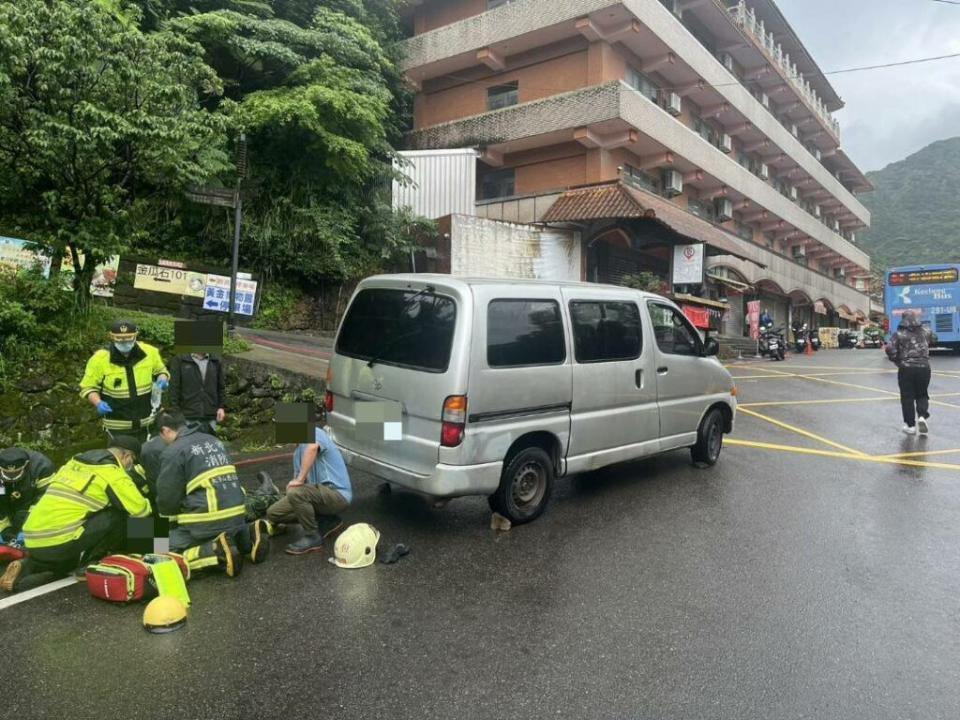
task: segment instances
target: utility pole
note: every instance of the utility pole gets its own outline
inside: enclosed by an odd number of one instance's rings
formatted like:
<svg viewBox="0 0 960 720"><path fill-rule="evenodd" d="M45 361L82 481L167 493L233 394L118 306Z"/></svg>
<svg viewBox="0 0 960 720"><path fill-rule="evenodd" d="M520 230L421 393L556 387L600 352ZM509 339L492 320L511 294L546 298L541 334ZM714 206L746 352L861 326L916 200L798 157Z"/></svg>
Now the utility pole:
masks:
<svg viewBox="0 0 960 720"><path fill-rule="evenodd" d="M245 134L241 132L236 152L236 161L237 175L234 202L235 215L234 222L234 234L232 250L232 266L230 282L230 291L227 330L230 336L235 335L235 307L239 254L239 249L242 215L242 198L241 191L242 181L246 173L247 153Z"/></svg>

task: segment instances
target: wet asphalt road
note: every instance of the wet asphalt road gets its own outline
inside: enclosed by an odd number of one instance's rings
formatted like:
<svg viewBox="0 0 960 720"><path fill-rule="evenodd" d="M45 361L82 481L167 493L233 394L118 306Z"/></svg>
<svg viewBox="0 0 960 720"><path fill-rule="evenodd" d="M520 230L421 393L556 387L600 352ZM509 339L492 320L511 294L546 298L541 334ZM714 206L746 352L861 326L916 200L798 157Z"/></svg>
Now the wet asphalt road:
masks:
<svg viewBox="0 0 960 720"><path fill-rule="evenodd" d="M717 468L695 470L686 451L558 483L551 508L537 523L494 534L485 499L462 499L437 510L408 492L381 494L371 477L355 477L356 499L347 519L374 523L383 533L382 545L404 541L414 552L398 564L351 571L337 570L319 555L297 558L280 553L286 538L274 538L274 553L267 565L246 567L238 580L209 576L190 583L193 605L187 628L168 636L150 636L139 625L139 609L95 602L78 586L0 611L0 645L5 679L0 697L3 718L560 718L865 718L958 718L960 707L960 356L937 357L932 392L940 397L929 439L902 436L893 373L878 351L832 351L779 363L735 366L742 403L805 403L746 408L818 438L742 413L733 439L779 447L727 446ZM931 466L903 466L869 455L934 452L910 460ZM286 462L272 462L269 468L282 479ZM807 404L825 398L849 402Z"/></svg>

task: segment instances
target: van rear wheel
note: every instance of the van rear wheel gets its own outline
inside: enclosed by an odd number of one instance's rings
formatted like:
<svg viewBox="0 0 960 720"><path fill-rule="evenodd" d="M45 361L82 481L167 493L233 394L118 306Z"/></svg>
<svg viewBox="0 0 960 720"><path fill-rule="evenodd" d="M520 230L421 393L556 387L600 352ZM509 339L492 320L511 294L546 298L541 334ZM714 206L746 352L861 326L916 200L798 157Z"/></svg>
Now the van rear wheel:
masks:
<svg viewBox="0 0 960 720"><path fill-rule="evenodd" d="M555 474L552 459L541 447L529 447L516 454L503 469L499 489L488 498L491 509L509 519L512 524L521 524L529 522L540 516L545 510L551 494Z"/></svg>
<svg viewBox="0 0 960 720"><path fill-rule="evenodd" d="M724 423L723 415L720 409L714 407L705 417L700 426L697 443L691 449L691 456L695 464L708 467L715 465L721 453L723 443Z"/></svg>

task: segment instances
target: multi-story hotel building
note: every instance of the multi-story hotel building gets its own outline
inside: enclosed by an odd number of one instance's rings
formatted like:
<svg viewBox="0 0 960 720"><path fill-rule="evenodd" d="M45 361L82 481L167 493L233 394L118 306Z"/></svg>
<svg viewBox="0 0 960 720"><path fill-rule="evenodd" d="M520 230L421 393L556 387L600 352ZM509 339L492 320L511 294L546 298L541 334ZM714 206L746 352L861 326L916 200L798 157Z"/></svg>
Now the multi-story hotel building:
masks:
<svg viewBox="0 0 960 720"><path fill-rule="evenodd" d="M409 30L403 69L416 89L411 149L478 147L477 214L486 218L578 228L582 239L583 279L616 282L624 275L648 270L666 277L672 244L691 239L708 244L708 295L731 300L727 330L740 334L744 299L759 297L780 323L799 318L819 324L845 325L865 318L871 310L865 287L871 259L856 243L856 232L870 224L870 214L855 196L873 188L841 148L841 131L832 113L844 105L773 0L409 0L405 16Z"/></svg>

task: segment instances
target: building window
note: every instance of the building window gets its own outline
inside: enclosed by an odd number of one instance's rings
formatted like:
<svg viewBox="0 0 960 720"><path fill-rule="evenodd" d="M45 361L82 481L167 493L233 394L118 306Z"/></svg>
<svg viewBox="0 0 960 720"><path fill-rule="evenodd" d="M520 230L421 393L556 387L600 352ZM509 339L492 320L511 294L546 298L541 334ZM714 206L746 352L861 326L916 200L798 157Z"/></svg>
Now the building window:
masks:
<svg viewBox="0 0 960 720"><path fill-rule="evenodd" d="M487 91L487 110L494 110L518 104L519 100L518 86L518 82L515 81L510 83L489 87Z"/></svg>
<svg viewBox="0 0 960 720"><path fill-rule="evenodd" d="M692 198L688 200L688 211L697 216L712 222L716 222L716 211L715 204L710 201L705 201Z"/></svg>
<svg viewBox="0 0 960 720"><path fill-rule="evenodd" d="M551 300L492 300L488 306L487 343L487 358L489 367L519 367L539 365L554 365L563 363L566 358L565 340L559 304Z"/></svg>
<svg viewBox="0 0 960 720"><path fill-rule="evenodd" d="M511 168L488 172L482 176L481 185L481 200L486 200L499 198L510 197L515 194L515 170Z"/></svg>
<svg viewBox="0 0 960 720"><path fill-rule="evenodd" d="M661 183L644 172L628 164L623 167L622 177L625 183L644 190L657 194L661 194Z"/></svg>
<svg viewBox="0 0 960 720"><path fill-rule="evenodd" d="M750 226L740 221L735 221L735 231L738 236L744 239L752 241L753 239L753 231Z"/></svg>
<svg viewBox="0 0 960 720"><path fill-rule="evenodd" d="M628 84L653 102L657 104L659 100L660 88L655 83L646 76L630 67L628 75Z"/></svg>

